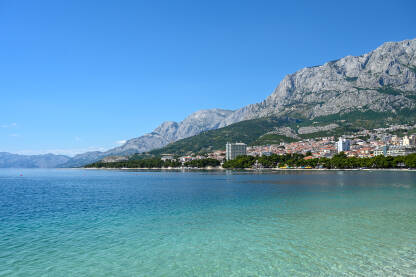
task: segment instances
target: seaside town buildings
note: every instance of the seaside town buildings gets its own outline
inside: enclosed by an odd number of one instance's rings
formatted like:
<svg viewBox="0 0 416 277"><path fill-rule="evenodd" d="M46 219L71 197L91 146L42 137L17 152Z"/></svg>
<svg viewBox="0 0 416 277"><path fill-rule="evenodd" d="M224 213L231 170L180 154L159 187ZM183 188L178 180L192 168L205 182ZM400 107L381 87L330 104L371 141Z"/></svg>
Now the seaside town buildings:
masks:
<svg viewBox="0 0 416 277"><path fill-rule="evenodd" d="M416 135L412 135L410 136L404 136L403 141L403 146L409 146L416 145Z"/></svg>
<svg viewBox="0 0 416 277"><path fill-rule="evenodd" d="M280 155L296 153L306 155L310 158L331 157L337 153L343 152L350 157L372 157L378 155L394 156L401 155L406 155L416 153L416 135L404 136L405 137L393 136L382 134L374 134L370 132L365 132L354 135L342 137L337 142L333 136L313 139L307 139L289 143L282 143L274 145L260 146L251 146L247 147L247 155L256 156L268 156L272 154L276 154ZM367 136L369 139L363 139L363 136Z"/></svg>
<svg viewBox="0 0 416 277"><path fill-rule="evenodd" d="M402 156L414 153L416 153L416 147L413 147L409 145L405 146L401 145L385 145L383 146L378 148L374 150L374 156L382 155L387 156Z"/></svg>
<svg viewBox="0 0 416 277"><path fill-rule="evenodd" d="M216 150L201 156L191 154L187 156L179 157L178 160L184 162L196 159L212 158L221 161L233 159L240 155L263 156L268 156L274 154L280 155L296 153L306 155L306 159L326 157L329 158L340 152L344 152L348 157L357 157L361 158L368 157L373 157L378 155L393 156L406 155L416 153L416 134L398 135L392 133L402 130L407 127L402 125L372 130L364 130L351 135L345 135L337 139L333 136L300 140L296 142L257 146L248 146L243 143L226 143L226 150ZM173 155L165 154L161 159L173 159ZM416 126L411 126L411 130L415 130Z"/></svg>
<svg viewBox="0 0 416 277"><path fill-rule="evenodd" d="M287 154L293 154L295 153L307 155L308 154L314 158L323 157L330 157L337 153L336 144L333 137L325 137L318 140L312 139L308 139L296 142L288 143L280 143L279 145L259 146L252 146L247 148L247 154L254 156L260 156L274 154L282 155Z"/></svg>
<svg viewBox="0 0 416 277"><path fill-rule="evenodd" d="M244 143L239 142L241 143L227 143L226 146L226 160L231 160L236 158L237 156L246 155L246 154L247 145Z"/></svg>
<svg viewBox="0 0 416 277"><path fill-rule="evenodd" d="M340 137L338 142L337 143L337 149L338 153L348 151L350 150L350 140L342 138L343 137Z"/></svg>
<svg viewBox="0 0 416 277"><path fill-rule="evenodd" d="M164 161L170 160L174 160L174 156L171 154L162 154L161 160Z"/></svg>

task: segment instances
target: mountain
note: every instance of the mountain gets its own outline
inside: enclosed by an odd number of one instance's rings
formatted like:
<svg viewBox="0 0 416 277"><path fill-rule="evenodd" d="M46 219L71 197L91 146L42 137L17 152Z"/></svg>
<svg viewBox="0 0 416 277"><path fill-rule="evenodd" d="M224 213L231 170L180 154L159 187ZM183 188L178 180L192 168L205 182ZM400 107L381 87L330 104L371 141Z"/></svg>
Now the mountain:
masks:
<svg viewBox="0 0 416 277"><path fill-rule="evenodd" d="M243 121L224 127L217 129L206 131L194 136L179 140L164 147L150 151L149 154L158 156L164 153L169 153L177 155L185 155L190 153L207 152L225 148L226 142L233 141L240 141L249 144L255 141L259 137L269 131L273 131L274 127L289 124L296 124L297 120L286 118L277 118L269 117L267 118L262 118Z"/></svg>
<svg viewBox="0 0 416 277"><path fill-rule="evenodd" d="M70 157L62 155L47 154L41 155L25 155L13 154L5 152L0 152L0 168L53 168L58 166L70 160Z"/></svg>
<svg viewBox="0 0 416 277"><path fill-rule="evenodd" d="M369 110L377 112L391 112L395 113L400 110L415 108L416 90L416 39L397 42L387 42L369 53L359 56L350 56L334 61L328 62L321 66L308 67L286 76L271 95L263 102L246 106L230 114L219 126L223 127L244 120L272 116L289 116L312 119L316 117L340 113L345 113L355 110Z"/></svg>
<svg viewBox="0 0 416 277"><path fill-rule="evenodd" d="M171 121L164 122L151 133L140 137L129 140L122 146L107 151L106 154L112 155L129 153L146 152L153 149L162 147L170 143L178 140L196 135L203 131L214 129L218 128L220 123L233 112L229 110L215 109L211 109L209 110L201 110L192 114L179 123Z"/></svg>
<svg viewBox="0 0 416 277"><path fill-rule="evenodd" d="M252 104L232 112L217 125L218 128L226 127L238 122L263 118L286 118L303 122L303 128L308 128L307 124L313 125L313 119L319 118L323 122L330 124L336 124L327 120L332 115L340 115L334 118L342 119L343 115L357 123L360 118L365 121L366 126L381 126L377 119L396 118L403 122L407 111L415 110L416 104L416 39L397 42L387 42L369 53L359 56L348 56L338 60L328 62L321 66L307 67L285 77L270 96L260 103ZM240 138L245 142L245 135L238 124L236 128L230 128L217 132L202 133L195 138L189 137L188 139L174 143L172 147L154 151L154 153L174 151L181 149L205 149L211 142L211 147L215 147L223 143L224 139L235 139ZM271 129L270 121L276 123L275 119L260 122L256 121L242 124L246 126L254 126L259 123L259 130L266 132L272 132L276 128L287 125L280 122ZM332 132L343 130L351 130L352 126L347 127L343 124L339 124ZM252 132L246 129L245 133L252 133L248 142L256 141L257 131ZM329 127L317 126L318 130ZM188 143L193 144L183 148L179 145L184 146ZM275 137L280 134L269 134ZM377 125L371 123L377 121ZM303 137L295 134L299 138ZM264 142L268 140L259 140Z"/></svg>
<svg viewBox="0 0 416 277"><path fill-rule="evenodd" d="M306 139L331 136L338 136L355 133L364 129L371 130L386 127L391 124L407 125L408 127L399 130L407 129L411 134L416 133L416 110L410 111L399 112L395 114L388 112L360 111L356 111L317 117L312 120L286 117L265 117L241 121L218 129L207 131L191 137L179 140L164 147L150 151L144 155L139 154L132 157L134 159L152 156L159 156L164 153L168 153L176 155L188 155L192 153L204 153L216 150L225 149L226 142L243 142L249 145L263 145L278 144L282 142L290 142L302 139ZM393 132L391 133L400 133L401 131Z"/></svg>
<svg viewBox="0 0 416 277"><path fill-rule="evenodd" d="M201 133L199 135L175 142L163 148L151 151L153 155L165 153L185 154L191 152L203 152L223 148L227 141L242 141L249 144L265 144L324 135L339 135L344 133L357 131L363 128L375 128L385 126L389 124L406 123L412 126L416 121L416 39L397 42L387 42L369 53L356 57L350 56L334 61L328 62L321 66L308 67L286 76L271 95L264 101L241 108L232 113L220 123L219 129Z"/></svg>
<svg viewBox="0 0 416 277"><path fill-rule="evenodd" d="M92 162L99 160L107 156L109 156L112 154L106 155L105 153L107 152L95 151L92 151L88 152L76 155L75 156L70 158L69 160L68 160L56 166L60 168L79 167Z"/></svg>
<svg viewBox="0 0 416 277"><path fill-rule="evenodd" d="M131 139L121 146L109 150L105 152L89 152L77 155L61 165L61 167L75 167L84 165L101 159L108 156L130 155L136 153L146 152L155 149L160 148L170 143L178 140L196 135L203 131L210 130L218 128L220 124L226 117L230 115L233 111L220 109L210 109L206 110L200 110L190 115L179 123L171 121L164 122L152 132L136 138Z"/></svg>
<svg viewBox="0 0 416 277"><path fill-rule="evenodd" d="M170 121L164 122L151 133L129 140L123 145L104 152L89 152L75 156L58 166L63 167L81 166L101 159L107 156L128 155L158 149L152 153L168 153L172 150L181 153L188 151L204 151L222 145L225 140L242 140L251 143L270 143L290 138L297 139L312 136L321 133L337 133L356 130L365 127L381 126L386 123L415 122L416 116L416 39L397 42L387 42L369 53L359 56L348 56L338 60L328 62L321 66L307 67L284 77L273 93L262 102L249 105L235 111L216 109L195 112L179 123Z"/></svg>

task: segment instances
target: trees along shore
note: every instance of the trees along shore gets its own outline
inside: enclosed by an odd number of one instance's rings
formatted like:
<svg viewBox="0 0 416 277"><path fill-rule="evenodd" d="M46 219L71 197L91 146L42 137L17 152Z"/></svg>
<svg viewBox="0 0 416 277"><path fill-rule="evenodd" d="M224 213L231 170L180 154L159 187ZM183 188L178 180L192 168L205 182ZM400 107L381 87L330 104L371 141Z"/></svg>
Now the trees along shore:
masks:
<svg viewBox="0 0 416 277"><path fill-rule="evenodd" d="M287 167L307 167L316 168L339 169L366 168L416 168L416 154L412 154L405 156L397 156L393 157L389 156L379 156L368 158L347 157L345 153L342 152L335 155L331 158L315 158L305 159L305 156L301 154L291 154L279 155L273 154L269 156L254 157L250 156L240 156L233 160L227 161L223 164L223 168L249 168L255 166L256 162L264 168Z"/></svg>
<svg viewBox="0 0 416 277"><path fill-rule="evenodd" d="M164 161L159 158L151 158L147 159L135 159L123 161L115 162L107 162L109 163L101 162L95 162L84 167L86 168L177 168L182 167L182 163L178 161L174 160L166 160ZM188 167L195 167L199 168L212 167L216 167L220 166L220 161L213 159L208 158L206 159L194 160L184 163L183 166Z"/></svg>
<svg viewBox="0 0 416 277"><path fill-rule="evenodd" d="M331 158L313 158L305 159L305 155L299 154L291 154L279 155L273 154L269 156L254 157L252 156L240 156L233 160L223 162L222 167L228 169L237 169L252 168L258 166L265 168L287 167L306 168L348 169L359 168L416 168L416 154L412 154L405 156L398 156L394 157L388 156L379 156L368 158L347 157L343 152L335 155ZM188 167L197 168L216 167L220 166L220 161L213 159L203 159L188 161L183 164L179 161L169 160L164 161L159 158L150 158L148 159L133 159L124 161L104 163L105 162L98 162L87 165L85 168L178 168L183 166Z"/></svg>

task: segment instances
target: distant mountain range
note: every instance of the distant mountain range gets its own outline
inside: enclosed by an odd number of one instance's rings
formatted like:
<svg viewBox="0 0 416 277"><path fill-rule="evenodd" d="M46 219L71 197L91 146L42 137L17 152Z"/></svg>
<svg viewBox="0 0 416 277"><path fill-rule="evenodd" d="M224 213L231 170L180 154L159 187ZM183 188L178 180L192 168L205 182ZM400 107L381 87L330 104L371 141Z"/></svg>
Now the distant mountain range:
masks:
<svg viewBox="0 0 416 277"><path fill-rule="evenodd" d="M84 165L101 159L107 156L124 155L130 155L136 153L146 152L156 148L160 148L172 142L185 138L196 135L203 131L217 129L223 120L233 112L229 110L215 109L211 109L207 110L201 110L192 114L179 123L172 121L165 121L152 132L136 138L131 139L121 146L109 150L104 152L89 152L75 156L66 162L60 165L62 167L75 167Z"/></svg>
<svg viewBox="0 0 416 277"><path fill-rule="evenodd" d="M408 113L412 114L416 109L416 39L397 42L387 42L369 53L356 57L350 56L334 61L328 62L321 66L307 67L285 77L271 95L262 102L249 105L235 111L217 109L197 111L179 123L170 121L164 122L151 133L129 140L123 145L104 152L89 152L71 157L52 155L22 156L13 154L13 160L4 153L0 158L0 167L67 167L81 166L101 159L106 156L121 155L129 155L161 148L174 142L183 140L191 142L192 137L206 131L211 134L225 134L209 131L235 124L242 121L266 118L273 118L272 122L286 126L281 120L293 123L296 119L311 124L314 118L322 118L334 115L339 119L343 116L358 112L363 117L376 114L388 114L389 118ZM259 120L257 124L262 124L262 135L270 131L270 121ZM242 132L241 128L230 128ZM246 126L256 126L253 122ZM214 141L211 136L205 139Z"/></svg>
<svg viewBox="0 0 416 277"><path fill-rule="evenodd" d="M13 154L5 152L0 152L0 168L53 168L58 167L63 164L69 161L72 158L62 155L47 154L43 155L23 155Z"/></svg>

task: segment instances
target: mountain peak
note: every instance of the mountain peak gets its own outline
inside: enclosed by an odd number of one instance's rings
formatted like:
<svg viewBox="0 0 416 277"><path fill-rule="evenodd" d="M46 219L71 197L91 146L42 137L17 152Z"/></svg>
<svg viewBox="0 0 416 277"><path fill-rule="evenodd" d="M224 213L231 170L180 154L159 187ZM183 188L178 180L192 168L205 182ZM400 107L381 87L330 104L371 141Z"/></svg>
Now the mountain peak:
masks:
<svg viewBox="0 0 416 277"><path fill-rule="evenodd" d="M411 109L415 107L416 81L416 39L397 42L387 42L370 52L360 56L349 56L317 66L304 68L292 74L287 74L274 91L265 101L247 106L236 111L225 119L220 125L225 126L243 120L269 116L295 115L307 118L345 112L356 109L365 109L375 111L388 111L392 112L403 109Z"/></svg>
<svg viewBox="0 0 416 277"><path fill-rule="evenodd" d="M288 117L302 119L312 119L316 117L337 114L341 114L356 110L363 111L388 112L393 114L404 109L413 111L416 107L416 39L411 39L398 42L386 42L371 52L358 56L349 56L317 66L303 68L292 74L286 75L276 88L273 93L262 102L249 105L234 111L219 109L208 109L196 111L180 122L165 121L152 132L137 138L130 139L123 145L104 152L93 153L89 152L75 156L65 166L81 165L98 160L106 156L125 155L149 151L156 148L160 148L175 141L196 135L202 132L226 126L240 121L270 116L279 117Z"/></svg>

